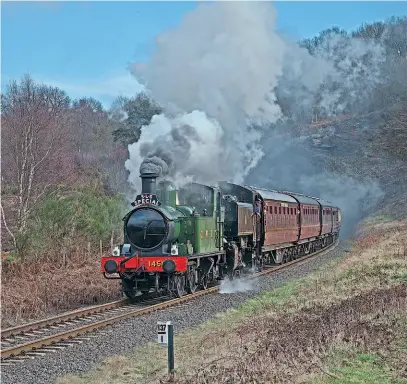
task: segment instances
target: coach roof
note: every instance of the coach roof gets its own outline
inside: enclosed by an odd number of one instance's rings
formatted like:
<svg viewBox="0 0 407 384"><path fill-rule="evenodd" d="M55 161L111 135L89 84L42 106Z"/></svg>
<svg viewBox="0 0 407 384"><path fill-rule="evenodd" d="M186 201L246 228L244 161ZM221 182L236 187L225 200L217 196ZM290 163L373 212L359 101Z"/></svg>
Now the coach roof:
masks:
<svg viewBox="0 0 407 384"><path fill-rule="evenodd" d="M300 194L293 192L287 191L283 191L282 193L291 195L301 203L299 204L315 205L319 206L319 205L316 198L311 197Z"/></svg>
<svg viewBox="0 0 407 384"><path fill-rule="evenodd" d="M259 194L263 199L270 200L280 201L292 203L297 203L295 199L292 197L288 195L275 191L249 186L245 187L250 189L254 192Z"/></svg>

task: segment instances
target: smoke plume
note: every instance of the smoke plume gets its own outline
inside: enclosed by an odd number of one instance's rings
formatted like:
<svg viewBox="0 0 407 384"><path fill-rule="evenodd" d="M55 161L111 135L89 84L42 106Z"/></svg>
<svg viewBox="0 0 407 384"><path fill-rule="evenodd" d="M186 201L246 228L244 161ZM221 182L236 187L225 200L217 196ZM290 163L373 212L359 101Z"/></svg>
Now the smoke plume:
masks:
<svg viewBox="0 0 407 384"><path fill-rule="evenodd" d="M273 91L282 72L285 43L275 32L276 16L274 9L270 3L244 3L219 2L212 4L202 4L186 16L179 27L157 38L156 52L146 65L133 65L133 73L144 82L157 102L165 108L165 115L156 116L149 126L143 128L140 141L129 147L130 158L126 166L131 173L130 181L137 185L139 167L143 158L157 156L170 162L168 169L169 175L193 176L200 182L210 182L227 178L240 183L262 156L260 141L267 128L259 129L258 124L275 121L282 115ZM186 135L181 131L184 124L189 124L190 130L195 130L196 136ZM160 142L162 152L158 153L157 146Z"/></svg>
<svg viewBox="0 0 407 384"><path fill-rule="evenodd" d="M247 180L264 187L264 177L271 177L274 189L285 187L333 199L342 195L334 185L343 186L343 180L333 177L327 182L321 168L309 164L308 179L302 174L303 164L297 168L291 166L291 156L300 150L298 145L279 157L279 140L274 127L288 118L298 122L315 107L327 115L336 114L355 104L362 104L380 78L378 74L383 60L383 50L380 45L343 36L326 36L320 51L310 54L309 50L279 35L276 31L276 12L271 2L216 2L202 4L185 16L180 25L156 38L156 51L148 62L132 64L131 69L138 80L144 83L153 97L164 109L164 113L153 117L149 125L143 127L139 141L129 146L130 157L125 164L130 173L129 180L136 189L140 187L139 172L147 169L180 183L185 179L214 184L218 180L229 180L239 184ZM365 185L346 189L355 191L356 202L363 198L368 191L377 187ZM280 142L284 149L289 137ZM347 180L345 184L358 184L353 180ZM282 169L290 169L289 176Z"/></svg>

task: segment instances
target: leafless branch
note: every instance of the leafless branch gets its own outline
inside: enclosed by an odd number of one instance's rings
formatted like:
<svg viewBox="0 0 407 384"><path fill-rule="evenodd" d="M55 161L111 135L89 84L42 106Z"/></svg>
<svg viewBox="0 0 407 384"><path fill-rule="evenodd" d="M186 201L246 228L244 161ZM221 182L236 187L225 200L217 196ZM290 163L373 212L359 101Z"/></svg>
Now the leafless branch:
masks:
<svg viewBox="0 0 407 384"><path fill-rule="evenodd" d="M12 239L14 247L15 245L16 247L16 240L15 236L11 230L10 229L7 223L6 219L5 214L2 203L0 201L0 206L2 218L3 220L4 226L7 232L8 232Z"/></svg>

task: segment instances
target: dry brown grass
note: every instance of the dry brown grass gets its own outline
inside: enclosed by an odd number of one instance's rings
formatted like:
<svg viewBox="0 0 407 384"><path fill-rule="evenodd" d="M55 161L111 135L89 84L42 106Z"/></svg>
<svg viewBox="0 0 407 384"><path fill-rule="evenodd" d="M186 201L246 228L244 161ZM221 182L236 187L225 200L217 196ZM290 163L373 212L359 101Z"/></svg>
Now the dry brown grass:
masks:
<svg viewBox="0 0 407 384"><path fill-rule="evenodd" d="M342 259L304 279L291 282L281 288L261 295L238 308L219 315L212 321L175 337L176 375L172 378L166 377L166 350L154 343L138 349L130 356L112 357L94 370L80 377L68 376L59 380L59 384L98 383L162 382L195 383L222 383L309 382L313 380L333 380L342 383L340 374L328 368L339 350L345 350L349 354L353 351L378 351L388 357L386 362L395 368L387 375L402 381L406 374L395 355L407 358L406 350L398 351L394 343L406 335L407 289L407 222L384 223L380 221L371 221L364 228L350 253L345 254Z"/></svg>
<svg viewBox="0 0 407 384"><path fill-rule="evenodd" d="M177 375L177 383L193 382L198 383L214 382L219 383L242 382L275 383L290 383L305 379L304 376L319 369L325 372L323 360L332 344L347 344L355 348L366 351L381 349L390 349L395 339L400 339L407 329L403 324L397 311L407 311L407 284L380 289L345 300L338 304L325 307L305 308L296 313L283 317L266 316L248 321L239 329L241 344L235 344L228 355L223 356L224 361L218 357L208 364L199 366L190 373L186 372ZM164 379L159 382L170 382Z"/></svg>
<svg viewBox="0 0 407 384"><path fill-rule="evenodd" d="M114 300L120 298L120 287L117 280L105 280L100 271L100 255L88 256L84 254L77 254L65 259L59 257L56 262L52 259L34 262L2 262L1 296L2 326L4 328L65 311L72 310L85 305L92 305L110 300Z"/></svg>

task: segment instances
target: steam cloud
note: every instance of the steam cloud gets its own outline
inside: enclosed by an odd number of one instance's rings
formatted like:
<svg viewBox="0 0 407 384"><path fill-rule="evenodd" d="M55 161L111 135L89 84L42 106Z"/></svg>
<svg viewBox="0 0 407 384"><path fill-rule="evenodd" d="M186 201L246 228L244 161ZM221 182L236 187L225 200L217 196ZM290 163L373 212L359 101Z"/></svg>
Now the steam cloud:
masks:
<svg viewBox="0 0 407 384"><path fill-rule="evenodd" d="M259 129L255 124L277 121L281 116L280 107L276 104L274 91L283 67L285 44L282 38L275 33L276 15L273 7L268 3L240 3L220 2L212 4L202 4L184 18L179 28L172 30L158 38L156 53L146 65L135 64L132 68L134 74L147 85L156 101L166 109L165 115L156 116L148 127L143 128L140 141L129 147L130 158L126 165L130 173L130 182L138 186L138 171L143 158L156 156L170 162L168 169L170 176L190 175L203 183L227 178L240 183L263 155L260 144L262 136L267 129ZM185 123L196 132L195 136L183 135L182 129ZM158 144L165 150L163 156L152 147ZM183 144L179 140L180 136L184 137Z"/></svg>
<svg viewBox="0 0 407 384"><path fill-rule="evenodd" d="M226 279L221 281L219 292L221 294L229 294L241 292L247 292L255 289L254 283L252 280L248 280L244 281L239 279L235 279L231 281Z"/></svg>
<svg viewBox="0 0 407 384"><path fill-rule="evenodd" d="M214 183L218 180L229 180L240 184L248 179L264 186L261 176L274 174L273 187L279 189L284 176L276 176L276 169L289 166L290 156L284 158L273 156L278 150L274 138L273 125L287 117L295 120L317 105L328 114L335 114L348 106L362 101L379 79L378 72L383 59L383 50L380 45L340 36L327 37L324 48L312 56L306 49L281 37L276 31L276 12L271 2L217 2L202 4L186 16L178 27L158 37L156 43L156 51L148 63L136 63L131 66L132 73L150 90L155 100L164 107L165 113L153 117L149 125L143 127L140 140L128 147L130 156L125 165L130 172L129 181L137 190L140 186L139 171L152 171L180 183L186 178L205 183ZM318 184L317 192L323 191L323 174L313 167L308 185L297 168L289 176L304 193L310 193L306 188ZM358 189L357 198L362 198L369 187ZM332 179L329 183L331 192L336 181L339 186L341 181ZM268 161L257 166L265 154ZM328 190L326 198L333 198Z"/></svg>

